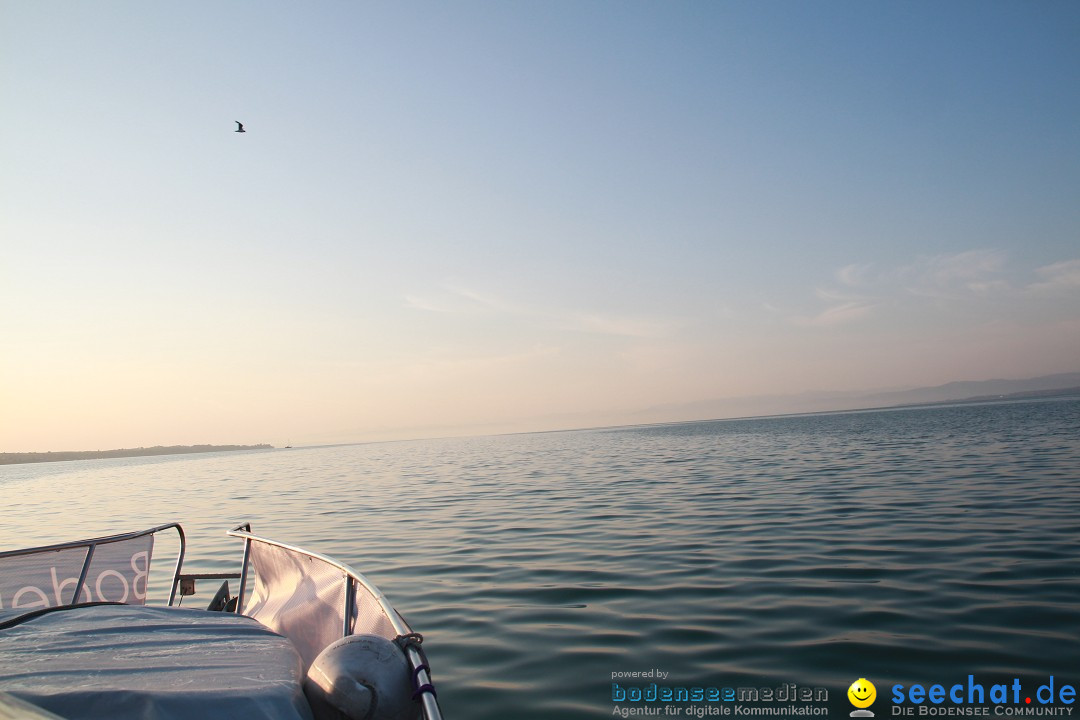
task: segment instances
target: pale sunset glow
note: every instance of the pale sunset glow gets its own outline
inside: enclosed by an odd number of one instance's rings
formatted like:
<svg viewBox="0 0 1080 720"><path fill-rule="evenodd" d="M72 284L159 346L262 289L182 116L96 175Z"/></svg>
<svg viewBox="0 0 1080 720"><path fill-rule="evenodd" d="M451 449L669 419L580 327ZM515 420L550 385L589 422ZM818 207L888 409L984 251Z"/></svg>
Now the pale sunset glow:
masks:
<svg viewBox="0 0 1080 720"><path fill-rule="evenodd" d="M1055 2L589 3L272 3L0 2L0 452L209 443L314 444L694 419L695 403L731 398L730 415L801 410L781 398L808 393L873 391L996 378L1022 378L1080 371L1080 4ZM774 397L758 406L738 398Z"/></svg>

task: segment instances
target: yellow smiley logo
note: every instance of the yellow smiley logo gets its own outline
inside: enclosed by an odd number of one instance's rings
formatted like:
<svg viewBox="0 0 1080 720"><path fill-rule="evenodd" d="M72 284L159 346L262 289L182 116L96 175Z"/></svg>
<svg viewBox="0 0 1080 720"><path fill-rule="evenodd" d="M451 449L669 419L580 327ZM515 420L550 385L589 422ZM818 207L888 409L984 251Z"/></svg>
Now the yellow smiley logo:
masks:
<svg viewBox="0 0 1080 720"><path fill-rule="evenodd" d="M848 690L848 697L851 704L857 708L866 708L873 704L876 698L876 688L871 682L864 678L860 678L851 685Z"/></svg>

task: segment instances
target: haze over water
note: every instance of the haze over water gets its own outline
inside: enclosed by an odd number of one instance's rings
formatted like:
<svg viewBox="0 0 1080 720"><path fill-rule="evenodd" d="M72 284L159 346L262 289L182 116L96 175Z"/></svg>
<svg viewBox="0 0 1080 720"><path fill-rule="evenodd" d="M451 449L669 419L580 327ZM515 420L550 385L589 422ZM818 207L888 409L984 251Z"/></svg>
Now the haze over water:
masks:
<svg viewBox="0 0 1080 720"><path fill-rule="evenodd" d="M1009 681L1080 681L1080 537L1080 399L991 404L195 456L57 463L0 467L0 548L5 549L182 521L189 534L188 568L214 571L238 566L241 546L223 536L230 525L248 519L258 532L338 557L375 581L427 642L443 709L448 718L598 718L611 716L611 673L662 668L672 685L775 686L785 683L829 688L830 716L847 717L846 687L859 676L871 679L884 699L891 684ZM167 567L168 540L160 540L155 568Z"/></svg>

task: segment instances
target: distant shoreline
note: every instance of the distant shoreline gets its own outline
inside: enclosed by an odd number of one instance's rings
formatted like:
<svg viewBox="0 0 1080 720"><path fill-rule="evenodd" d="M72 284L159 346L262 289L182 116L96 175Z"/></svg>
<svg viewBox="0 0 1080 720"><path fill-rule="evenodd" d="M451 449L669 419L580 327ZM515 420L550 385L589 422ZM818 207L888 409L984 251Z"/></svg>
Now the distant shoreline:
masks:
<svg viewBox="0 0 1080 720"><path fill-rule="evenodd" d="M754 415L725 416L612 425L570 427L546 430L529 430L491 434L491 436L540 434L597 430L607 430L714 422L723 422L899 410L947 406L989 404L1030 400L1048 400L1062 398L1080 397L1080 385L1072 387L971 396L953 399L929 400L917 402L881 404L786 413L766 413ZM82 460L238 451L271 450L276 448L269 444L252 445L217 445L161 446L103 451L75 451L12 453L0 453L0 465L23 464ZM458 436L422 436L389 440L337 443L309 447L342 447L382 442L404 442Z"/></svg>
<svg viewBox="0 0 1080 720"><path fill-rule="evenodd" d="M989 405L1000 403L1080 398L1080 386L1055 390L1024 391L997 395L978 396L947 400L931 400L919 402L832 409L762 415L752 415L733 417L722 417L707 419L649 423L640 425L614 426L594 429L611 429L625 427L638 427L673 424L689 424L705 422L718 422L791 418L826 415L861 413L972 405Z"/></svg>
<svg viewBox="0 0 1080 720"><path fill-rule="evenodd" d="M1080 396L1080 387L1071 387L1058 389L1025 391L994 395L975 396L956 400L940 400L917 403L906 403L884 407L879 409L897 409L927 406L970 404L985 404L997 402L1062 398L1067 397Z"/></svg>
<svg viewBox="0 0 1080 720"><path fill-rule="evenodd" d="M967 397L963 398L894 404L871 405L782 413L767 413L751 415L720 416L681 420L668 420L616 425L586 426L547 430L528 430L516 432L496 433L491 436L541 434L569 432L623 430L627 429L720 422L736 422L750 420L763 420L888 411L954 406L977 405L1031 401L1080 398L1080 386L1051 390L1024 391L1004 394ZM413 440L441 438L409 438L390 442L407 442Z"/></svg>
<svg viewBox="0 0 1080 720"><path fill-rule="evenodd" d="M202 445L180 446L156 446L148 448L137 448L100 451L70 451L14 453L0 453L0 465L97 459L158 456L164 455L275 449L267 443L257 445Z"/></svg>

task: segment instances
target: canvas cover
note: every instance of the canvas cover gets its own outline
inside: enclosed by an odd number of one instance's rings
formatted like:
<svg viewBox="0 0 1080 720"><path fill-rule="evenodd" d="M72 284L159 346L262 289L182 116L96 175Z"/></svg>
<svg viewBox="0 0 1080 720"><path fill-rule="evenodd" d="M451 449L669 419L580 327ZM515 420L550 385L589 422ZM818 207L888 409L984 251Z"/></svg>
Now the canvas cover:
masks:
<svg viewBox="0 0 1080 720"><path fill-rule="evenodd" d="M78 547L0 558L0 609L31 609L70 604L74 602L96 602L105 601L139 605L146 604L147 582L153 546L153 533L125 540L101 544L95 548L83 587L77 600L74 594L89 548Z"/></svg>
<svg viewBox="0 0 1080 720"><path fill-rule="evenodd" d="M291 642L250 618L230 613L175 608L108 605L54 610L0 631L0 690L70 720L234 720L238 718L263 718L267 720L311 720L311 713L302 692L302 663ZM0 625L25 611L0 611Z"/></svg>
<svg viewBox="0 0 1080 720"><path fill-rule="evenodd" d="M251 545L248 571L254 575L254 584L245 597L242 612L291 640L301 655L306 670L324 648L344 636L345 607L348 588L347 576L341 569L318 558L266 543L255 541ZM349 634L372 634L393 640L397 634L378 601L361 585L354 583L352 609Z"/></svg>

